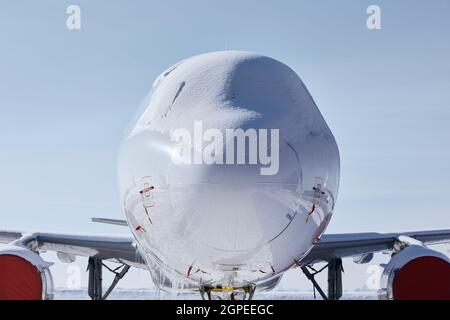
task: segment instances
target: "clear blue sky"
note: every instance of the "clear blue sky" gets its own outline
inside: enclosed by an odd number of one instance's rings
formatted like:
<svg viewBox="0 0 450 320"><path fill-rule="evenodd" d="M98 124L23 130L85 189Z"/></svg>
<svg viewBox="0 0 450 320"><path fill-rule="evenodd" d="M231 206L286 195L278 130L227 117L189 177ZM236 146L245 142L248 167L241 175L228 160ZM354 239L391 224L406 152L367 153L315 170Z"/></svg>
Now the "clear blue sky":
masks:
<svg viewBox="0 0 450 320"><path fill-rule="evenodd" d="M122 135L156 76L167 67L184 58L204 52L231 49L254 51L273 57L291 66L303 79L332 130L340 147L342 167L340 192L329 232L390 231L438 228L450 228L450 73L450 2L446 0L422 1L391 0L387 1L252 1L62 1L1 1L0 17L0 228L99 233L127 231L119 228L93 224L88 220L93 216L122 218L116 182L116 154ZM74 3L81 7L82 30L70 32L66 27L66 7ZM381 6L382 30L370 31L366 28L366 9L371 3Z"/></svg>

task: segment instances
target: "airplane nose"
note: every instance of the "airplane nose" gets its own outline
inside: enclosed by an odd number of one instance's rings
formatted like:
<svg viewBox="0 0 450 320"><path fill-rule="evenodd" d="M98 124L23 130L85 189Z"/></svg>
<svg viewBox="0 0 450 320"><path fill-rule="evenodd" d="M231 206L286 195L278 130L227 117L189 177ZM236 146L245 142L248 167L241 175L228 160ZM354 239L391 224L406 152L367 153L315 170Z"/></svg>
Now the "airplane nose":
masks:
<svg viewBox="0 0 450 320"><path fill-rule="evenodd" d="M280 235L289 224L296 211L297 199L295 192L295 186L287 184L261 184L255 185L240 183L234 185L214 184L204 184L171 187L171 201L174 215L182 216L185 224L185 230L188 241L199 242L219 250L228 251L238 251L253 250L265 245Z"/></svg>
<svg viewBox="0 0 450 320"><path fill-rule="evenodd" d="M122 185L130 187L123 190L126 212L133 231L142 245L149 251L156 250L158 256L169 255L188 263L195 257L196 262L213 268L212 263L235 265L241 263L248 263L250 257L265 263L270 260L270 246L276 243L286 243L285 235L290 229L299 231L299 226L293 226L301 220L300 226L305 225L302 213L300 213L302 192L302 172L300 162L294 148L282 140L279 147L279 171L269 176L261 174L261 164L180 164L172 161L173 144L168 137L150 132L144 132L129 139L122 149L121 165L125 168L131 168L124 177ZM283 241L273 241L278 238Z"/></svg>
<svg viewBox="0 0 450 320"><path fill-rule="evenodd" d="M182 218L186 236L193 242L199 242L219 250L231 252L253 250L260 248L278 237L289 225L296 213L300 204L301 190L301 169L294 152L286 145L281 148L280 161L280 171L274 175L261 175L260 165L170 165L168 177L170 198L173 214Z"/></svg>
<svg viewBox="0 0 450 320"><path fill-rule="evenodd" d="M308 251L326 227L333 209L339 181L339 153L333 136L302 81L289 67L275 60L250 53L234 52L221 52L187 59L161 75L156 81L151 95L133 128L126 136L119 155L119 186L124 209L133 233L151 263L170 268L189 277L194 267L199 278L210 274L211 279L222 279L222 272L238 272L247 281L268 277L288 268Z"/></svg>

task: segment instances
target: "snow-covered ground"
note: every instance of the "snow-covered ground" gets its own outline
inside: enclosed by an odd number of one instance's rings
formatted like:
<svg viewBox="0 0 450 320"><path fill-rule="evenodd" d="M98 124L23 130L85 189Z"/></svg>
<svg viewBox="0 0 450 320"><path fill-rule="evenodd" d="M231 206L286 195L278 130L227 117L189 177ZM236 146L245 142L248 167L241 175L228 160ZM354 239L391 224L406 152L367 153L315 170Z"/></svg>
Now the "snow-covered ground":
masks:
<svg viewBox="0 0 450 320"><path fill-rule="evenodd" d="M190 294L173 295L155 290L147 289L124 289L118 288L113 291L108 299L115 300L146 300L169 299L184 299L191 300L200 299L200 295ZM272 291L274 292L256 293L254 299L257 300L308 300L314 298L312 292L290 291ZM86 289L62 289L60 288L55 290L55 300L84 300L89 299ZM372 291L363 291L359 292L344 292L343 299L350 300L372 300L377 299L376 292ZM317 299L321 298L317 293Z"/></svg>

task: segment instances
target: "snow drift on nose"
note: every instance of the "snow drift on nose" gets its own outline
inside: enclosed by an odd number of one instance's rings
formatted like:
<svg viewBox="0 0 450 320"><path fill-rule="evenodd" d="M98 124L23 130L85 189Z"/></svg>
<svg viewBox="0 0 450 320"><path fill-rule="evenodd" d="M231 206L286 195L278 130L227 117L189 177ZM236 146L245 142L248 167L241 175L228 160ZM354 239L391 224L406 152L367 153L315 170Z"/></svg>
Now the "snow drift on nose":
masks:
<svg viewBox="0 0 450 320"><path fill-rule="evenodd" d="M154 83L153 91L145 106L145 111L139 119L131 134L144 130L166 133L179 128L193 129L192 125L195 120L201 119L205 129L212 128L218 129L255 127L264 128L284 128L280 133L285 140L295 142L295 140L304 138L304 132L324 132L329 136L331 133L309 93L298 75L284 64L271 58L254 53L237 51L224 51L204 54L184 60L163 72ZM310 130L303 130L306 126Z"/></svg>

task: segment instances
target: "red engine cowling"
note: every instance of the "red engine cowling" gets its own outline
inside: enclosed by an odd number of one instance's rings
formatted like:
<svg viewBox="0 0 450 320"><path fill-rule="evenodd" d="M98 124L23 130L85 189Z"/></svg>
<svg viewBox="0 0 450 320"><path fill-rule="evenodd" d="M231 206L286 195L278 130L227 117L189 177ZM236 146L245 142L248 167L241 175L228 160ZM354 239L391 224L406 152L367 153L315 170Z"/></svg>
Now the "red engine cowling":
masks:
<svg viewBox="0 0 450 320"><path fill-rule="evenodd" d="M44 261L39 255L28 249L16 246L7 246L0 249L0 300L32 300L53 299L53 280L49 268L50 264Z"/></svg>
<svg viewBox="0 0 450 320"><path fill-rule="evenodd" d="M379 292L379 299L408 300L450 300L450 260L443 254L425 247L417 245L413 245L405 248L394 255L390 261L384 268L383 274L381 278L381 289Z"/></svg>

